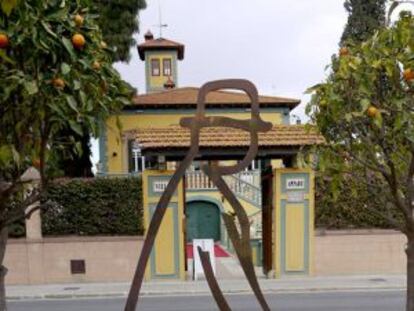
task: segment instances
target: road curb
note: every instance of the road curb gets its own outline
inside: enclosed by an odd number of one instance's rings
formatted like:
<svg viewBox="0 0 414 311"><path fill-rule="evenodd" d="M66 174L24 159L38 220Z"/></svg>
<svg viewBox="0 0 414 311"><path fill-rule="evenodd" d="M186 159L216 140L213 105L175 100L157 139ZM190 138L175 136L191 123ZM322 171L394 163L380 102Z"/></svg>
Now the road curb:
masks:
<svg viewBox="0 0 414 311"><path fill-rule="evenodd" d="M402 286L338 286L336 287L323 287L293 288L271 288L263 289L264 293L278 294L301 293L338 292L359 291L396 291L404 290L406 289ZM76 299L99 298L124 298L127 296L127 292L109 292L105 293L68 293L25 295L13 295L7 296L7 300L11 301L44 300L57 300ZM142 291L140 296L147 297L178 296L188 296L209 295L211 291L202 289L204 290L192 290L148 291ZM247 289L238 289L234 290L228 289L223 289L223 294L244 294L251 293L251 289L245 288Z"/></svg>

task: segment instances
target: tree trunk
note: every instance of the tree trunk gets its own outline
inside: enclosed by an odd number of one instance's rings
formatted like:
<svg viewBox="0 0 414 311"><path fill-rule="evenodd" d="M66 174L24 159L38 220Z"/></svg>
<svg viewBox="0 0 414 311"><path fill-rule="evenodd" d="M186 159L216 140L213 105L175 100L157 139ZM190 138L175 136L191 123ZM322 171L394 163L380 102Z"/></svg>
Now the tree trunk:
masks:
<svg viewBox="0 0 414 311"><path fill-rule="evenodd" d="M407 302L406 311L414 311L414 234L409 234L411 235L407 236L408 240L406 251L407 257Z"/></svg>
<svg viewBox="0 0 414 311"><path fill-rule="evenodd" d="M8 236L8 228L6 227L2 229L0 236L0 311L7 311L6 300L5 281L5 277L7 273L7 268L3 266L4 256L5 258L6 247Z"/></svg>

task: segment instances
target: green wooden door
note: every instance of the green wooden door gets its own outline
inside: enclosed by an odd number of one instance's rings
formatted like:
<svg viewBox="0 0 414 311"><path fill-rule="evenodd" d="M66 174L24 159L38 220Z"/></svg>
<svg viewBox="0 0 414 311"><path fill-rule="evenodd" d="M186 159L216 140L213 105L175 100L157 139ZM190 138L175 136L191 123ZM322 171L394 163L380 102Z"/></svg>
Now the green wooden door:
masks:
<svg viewBox="0 0 414 311"><path fill-rule="evenodd" d="M187 241L190 242L194 239L214 239L215 241L220 240L220 212L218 207L214 204L209 202L201 201L188 202L186 207L187 225Z"/></svg>

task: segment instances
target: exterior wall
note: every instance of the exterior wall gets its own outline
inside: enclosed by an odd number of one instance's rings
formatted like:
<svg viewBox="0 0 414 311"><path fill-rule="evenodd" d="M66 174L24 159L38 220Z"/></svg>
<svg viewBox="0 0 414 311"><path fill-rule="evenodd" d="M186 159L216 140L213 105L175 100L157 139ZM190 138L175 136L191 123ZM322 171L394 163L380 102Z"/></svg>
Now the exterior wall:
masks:
<svg viewBox="0 0 414 311"><path fill-rule="evenodd" d="M314 266L313 262L314 240L313 236L314 232L314 178L313 171L309 169L276 169L274 172L274 190L275 194L273 199L275 208L273 221L274 263L275 277L291 275L313 275L313 270ZM287 188L287 179L303 179L303 184L297 187Z"/></svg>
<svg viewBox="0 0 414 311"><path fill-rule="evenodd" d="M406 239L404 235L398 232L390 230L352 230L350 231L330 231L322 233L318 231L315 240L315 274L320 276L333 275L384 274L406 274L406 260L405 249Z"/></svg>
<svg viewBox="0 0 414 311"><path fill-rule="evenodd" d="M46 238L37 240L15 239L9 240L7 247L5 259L5 265L9 270L6 279L6 284L40 284L86 282L126 282L131 280L133 275L143 242L142 237L67 237L63 238ZM84 259L86 266L86 274L71 274L70 267L70 260Z"/></svg>
<svg viewBox="0 0 414 311"><path fill-rule="evenodd" d="M126 173L128 168L128 158L126 142L122 141L121 132L133 130L138 128L159 127L165 127L171 125L178 125L181 118L185 116L193 115L196 110L177 110L173 112L161 111L152 111L125 113L119 116L119 120L122 125L122 131L117 128L117 118L114 116L109 118L106 123L105 129L103 129L100 139L100 157L103 167L107 169L106 173ZM244 109L237 109L222 111L216 109L206 111L209 116L222 115L238 119L247 119L252 115ZM267 113L264 108L261 113L263 120L276 124L280 124L284 122L284 113L288 113L288 110L278 109L268 109Z"/></svg>
<svg viewBox="0 0 414 311"><path fill-rule="evenodd" d="M27 239L9 240L6 253L5 264L9 271L6 277L6 284L36 284L86 282L129 282L132 278L143 242L142 237L67 237L65 238L46 238L42 240L25 241ZM317 232L315 238L314 273L318 276L338 275L383 274L404 274L406 267L406 259L404 251L406 240L405 236L395 231L385 230L364 231L359 229L349 231L337 231ZM70 275L70 259L86 259L86 275Z"/></svg>
<svg viewBox="0 0 414 311"><path fill-rule="evenodd" d="M146 89L147 93L160 91L164 91L164 83L168 81L168 76L163 76L163 59L171 59L171 66L172 66L171 70L172 72L171 77L177 87L178 86L177 63L177 51L146 51L145 54ZM151 71L151 60L158 59L160 60L160 76L152 76Z"/></svg>
<svg viewBox="0 0 414 311"><path fill-rule="evenodd" d="M163 280L171 279L175 280L179 279L184 280L185 278L184 245L183 224L184 203L183 182L180 181L168 204L157 234L147 267L145 276L146 280ZM175 172L171 171L146 170L143 174L143 199L144 221L144 227L148 230L153 214L165 189L156 190L157 183L161 183L166 186Z"/></svg>

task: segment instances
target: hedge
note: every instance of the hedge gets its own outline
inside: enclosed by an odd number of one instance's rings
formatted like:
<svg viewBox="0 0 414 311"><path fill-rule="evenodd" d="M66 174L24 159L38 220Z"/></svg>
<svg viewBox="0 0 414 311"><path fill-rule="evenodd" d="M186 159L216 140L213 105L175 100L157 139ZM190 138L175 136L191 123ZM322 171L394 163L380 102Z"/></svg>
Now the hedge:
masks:
<svg viewBox="0 0 414 311"><path fill-rule="evenodd" d="M110 178L76 179L61 181L50 186L42 199L42 231L45 236L78 235L82 236L105 235L143 235L142 183L139 177L132 178Z"/></svg>
<svg viewBox="0 0 414 311"><path fill-rule="evenodd" d="M365 185L350 178L344 178L338 186L339 192L335 198L331 188L333 185L331 180L322 176L317 176L315 182L316 191L315 200L315 227L327 229L369 229L373 228L384 229L394 228L383 215L389 216L393 218L397 221L402 221L402 215L398 213L395 208L387 208L377 197L383 195L386 189L381 193L372 194L367 190Z"/></svg>
<svg viewBox="0 0 414 311"><path fill-rule="evenodd" d="M144 230L143 226L142 187L141 179L137 177L131 178L101 178L64 180L50 186L42 201L42 228L44 236L79 235L83 236L100 235L142 235ZM389 213L384 206L377 204L362 187L356 187L352 180L344 181L340 186L339 198L335 198L330 190L330 180L320 176L316 176L315 224L316 228L336 229L389 228L393 227L380 215L384 213ZM10 237L19 237L24 236L24 220L10 227ZM392 215L398 219L401 215Z"/></svg>

